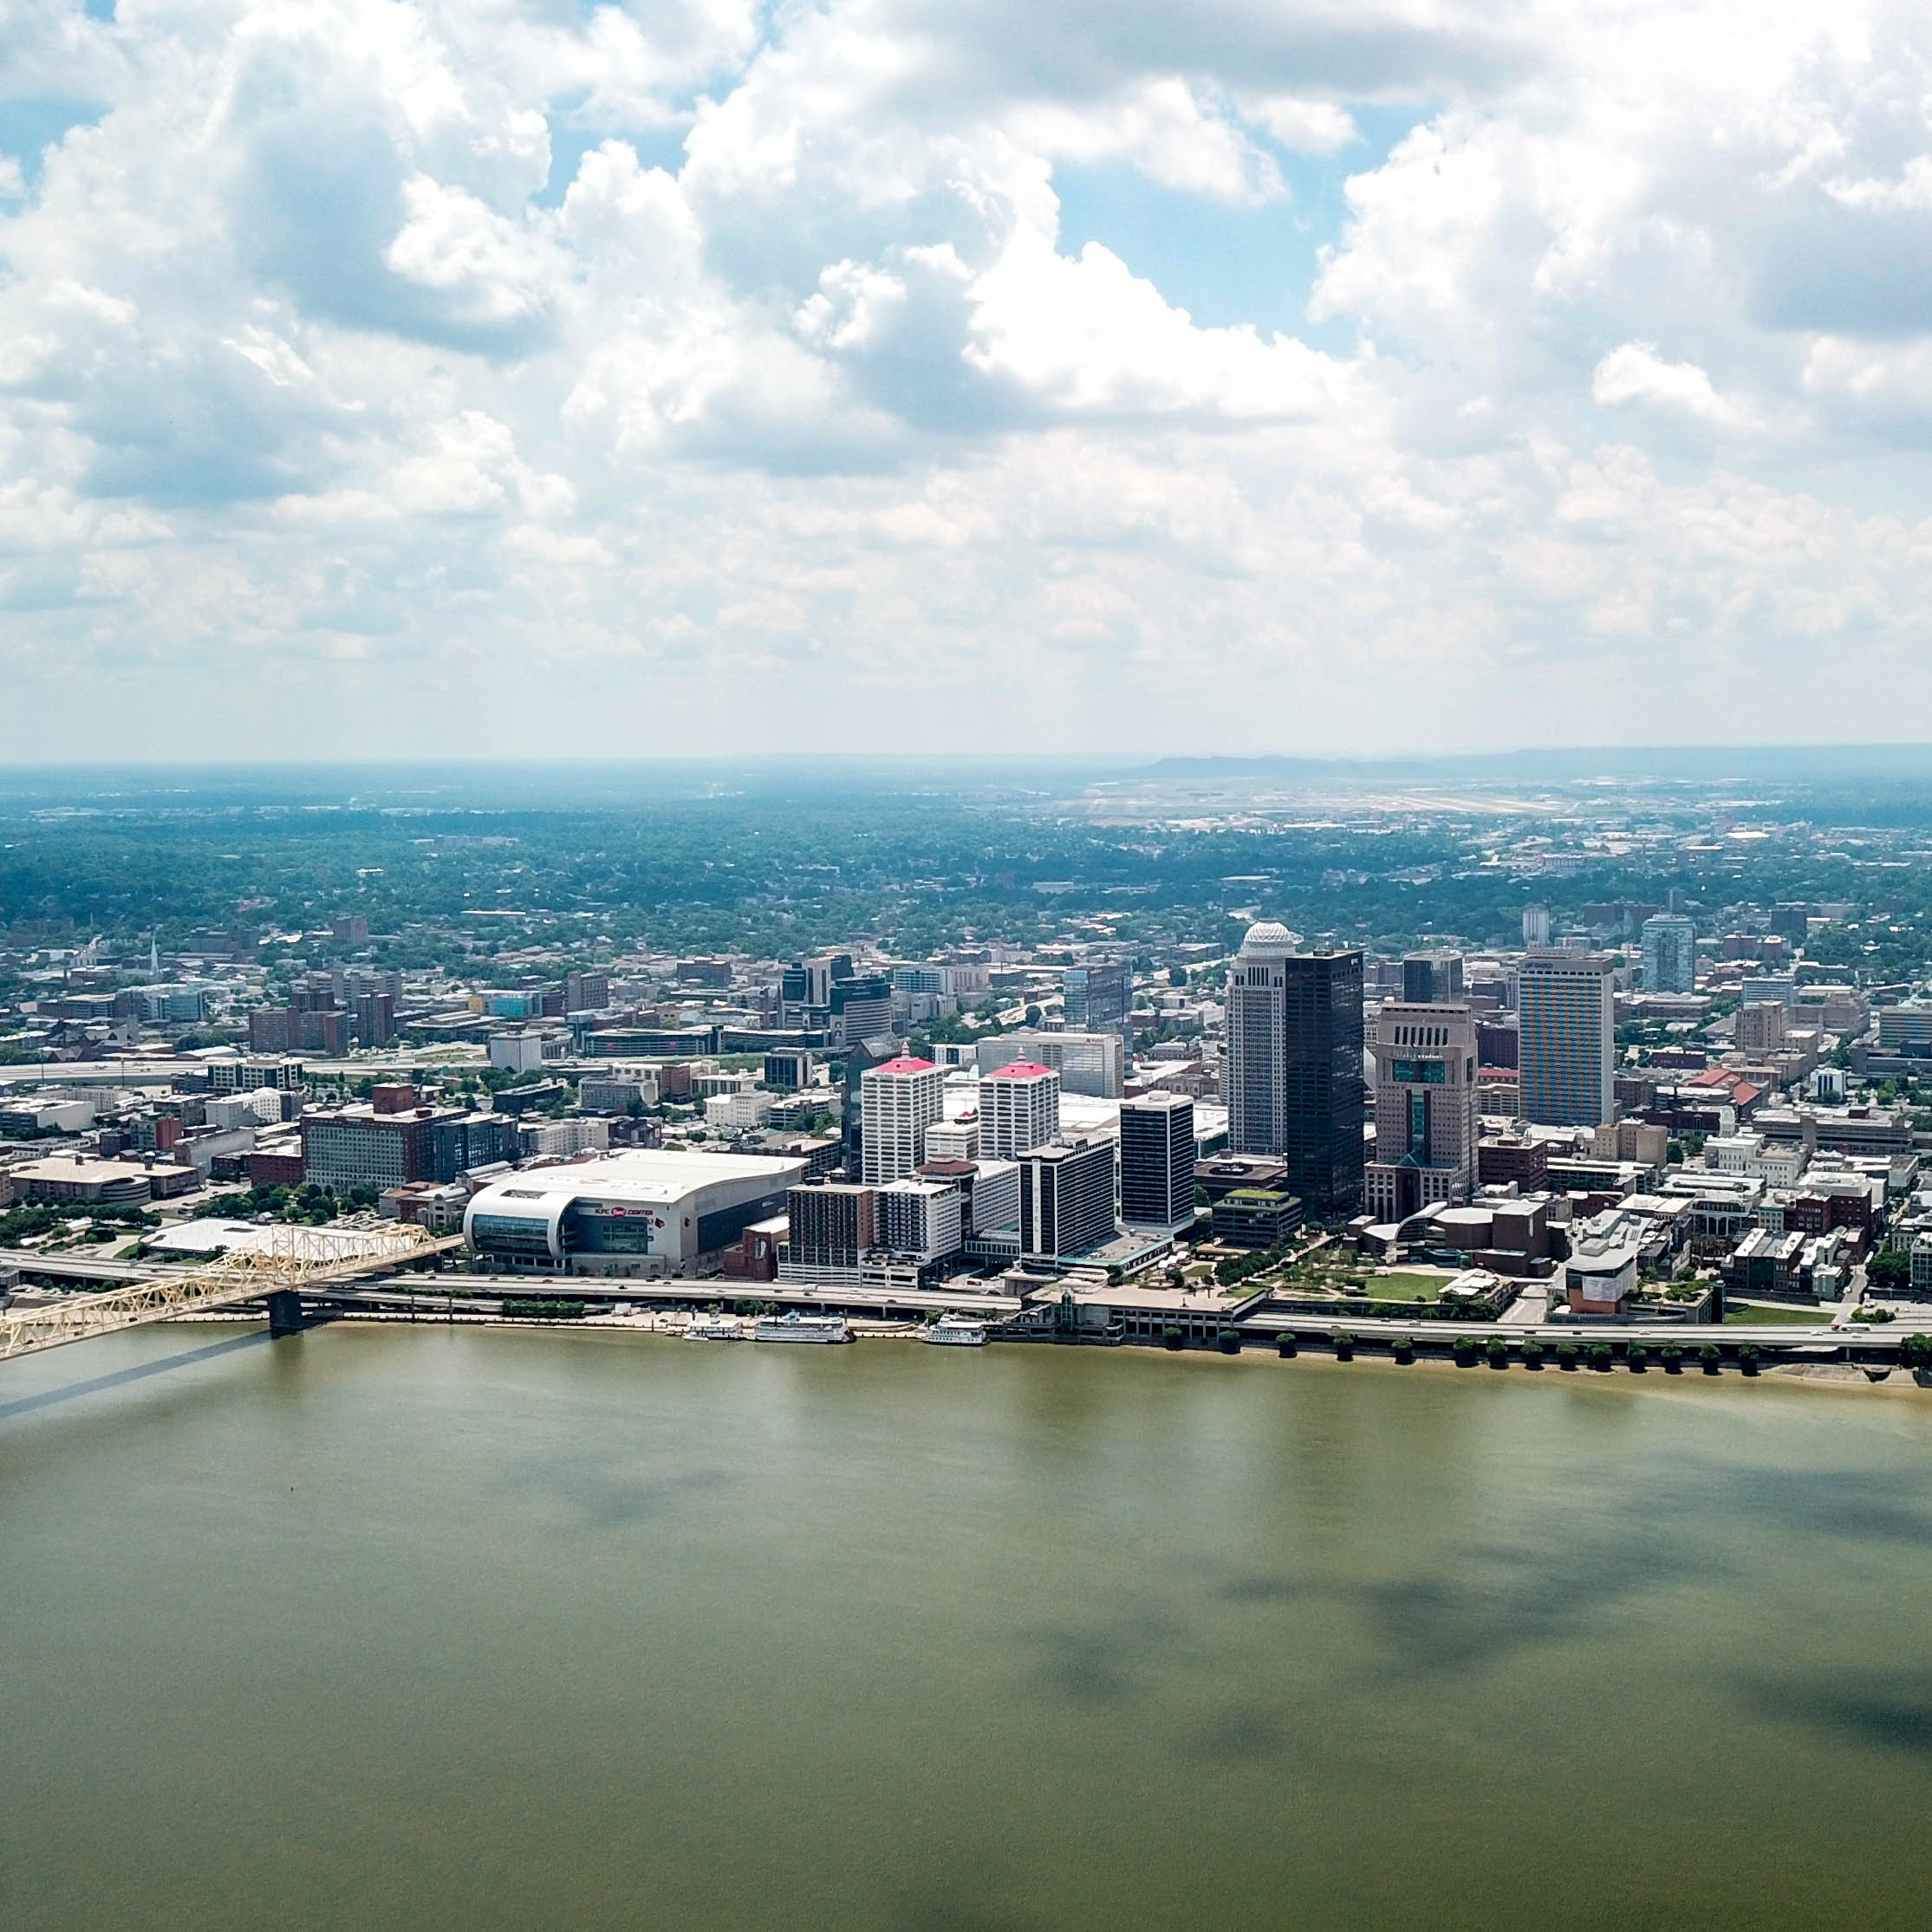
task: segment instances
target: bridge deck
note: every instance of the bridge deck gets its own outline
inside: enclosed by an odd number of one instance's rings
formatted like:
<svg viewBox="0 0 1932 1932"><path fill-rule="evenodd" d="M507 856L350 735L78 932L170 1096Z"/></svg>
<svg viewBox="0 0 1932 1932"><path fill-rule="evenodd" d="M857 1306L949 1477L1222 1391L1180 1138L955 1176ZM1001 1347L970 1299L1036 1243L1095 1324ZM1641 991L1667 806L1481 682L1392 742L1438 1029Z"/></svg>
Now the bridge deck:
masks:
<svg viewBox="0 0 1932 1932"><path fill-rule="evenodd" d="M0 1252L0 1259L26 1272L56 1278L115 1281L118 1285L97 1293L66 1295L56 1301L0 1310L0 1361L185 1314L245 1304L285 1289L313 1289L380 1274L462 1245L460 1235L433 1239L419 1236L387 1244L381 1252L309 1265L296 1256L250 1256L197 1267L159 1267L82 1257L43 1255L33 1250Z"/></svg>

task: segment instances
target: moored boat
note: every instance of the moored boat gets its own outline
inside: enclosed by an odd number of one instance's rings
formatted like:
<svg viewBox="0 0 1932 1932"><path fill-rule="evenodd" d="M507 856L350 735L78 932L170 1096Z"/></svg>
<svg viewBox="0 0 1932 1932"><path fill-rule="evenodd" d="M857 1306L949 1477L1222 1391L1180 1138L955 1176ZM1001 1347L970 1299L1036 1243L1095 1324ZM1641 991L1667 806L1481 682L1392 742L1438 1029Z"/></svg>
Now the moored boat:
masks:
<svg viewBox="0 0 1932 1932"><path fill-rule="evenodd" d="M986 1345L988 1340L987 1325L984 1321L964 1316L947 1314L926 1327L921 1339L929 1344L975 1347Z"/></svg>
<svg viewBox="0 0 1932 1932"><path fill-rule="evenodd" d="M686 1339L717 1341L733 1341L744 1338L745 1331L745 1323L738 1317L714 1311L693 1313L684 1330Z"/></svg>
<svg viewBox="0 0 1932 1932"><path fill-rule="evenodd" d="M758 1319L754 1338L760 1342L838 1343L854 1340L849 1322L843 1316L834 1314L806 1313L792 1311L781 1315L768 1315Z"/></svg>

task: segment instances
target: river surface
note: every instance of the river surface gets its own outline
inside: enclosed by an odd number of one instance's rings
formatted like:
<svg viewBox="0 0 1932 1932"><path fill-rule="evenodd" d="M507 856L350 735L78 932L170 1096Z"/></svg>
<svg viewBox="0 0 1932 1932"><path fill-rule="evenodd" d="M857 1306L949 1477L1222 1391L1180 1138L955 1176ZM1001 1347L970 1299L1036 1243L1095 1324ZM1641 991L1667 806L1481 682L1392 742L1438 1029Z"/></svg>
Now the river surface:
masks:
<svg viewBox="0 0 1932 1932"><path fill-rule="evenodd" d="M9 1931L558 1932L727 1928L751 1932L1063 1932L1147 1928L1924 1928L1932 1802L1932 1398L1750 1385L1038 1348L778 1348L563 1333L339 1326L281 1342L226 1327L152 1329L0 1367L0 1921Z"/></svg>

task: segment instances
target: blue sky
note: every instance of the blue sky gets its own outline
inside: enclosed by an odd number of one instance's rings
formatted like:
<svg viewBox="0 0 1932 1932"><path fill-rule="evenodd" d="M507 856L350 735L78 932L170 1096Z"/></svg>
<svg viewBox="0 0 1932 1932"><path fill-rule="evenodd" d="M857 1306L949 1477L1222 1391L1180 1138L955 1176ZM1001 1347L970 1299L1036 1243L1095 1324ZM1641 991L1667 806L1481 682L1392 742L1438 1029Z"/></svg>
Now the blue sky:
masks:
<svg viewBox="0 0 1932 1932"><path fill-rule="evenodd" d="M1557 743L1891 738L1932 705L1927 567L1932 557L1932 32L1922 10L1865 0L1591 0L1534 8L1452 0L1064 0L1051 10L1006 0L667 0L559 8L543 0L150 0L129 10L52 0L9 18L0 116L0 756L202 757L244 745L312 757L901 748L1020 752L1429 751Z"/></svg>
<svg viewBox="0 0 1932 1932"><path fill-rule="evenodd" d="M1381 166L1393 146L1428 115L1425 103L1397 108L1352 107L1360 136L1330 156L1300 155L1260 136L1283 175L1287 194L1256 206L1213 201L1152 181L1127 161L1089 166L1063 162L1053 169L1053 187L1060 205L1061 244L1072 252L1091 241L1107 247L1205 326L1226 327L1248 322L1267 331L1291 332L1342 354L1350 348L1352 331L1343 320L1311 321L1307 312L1322 250L1340 244L1346 224L1345 182L1350 175Z"/></svg>

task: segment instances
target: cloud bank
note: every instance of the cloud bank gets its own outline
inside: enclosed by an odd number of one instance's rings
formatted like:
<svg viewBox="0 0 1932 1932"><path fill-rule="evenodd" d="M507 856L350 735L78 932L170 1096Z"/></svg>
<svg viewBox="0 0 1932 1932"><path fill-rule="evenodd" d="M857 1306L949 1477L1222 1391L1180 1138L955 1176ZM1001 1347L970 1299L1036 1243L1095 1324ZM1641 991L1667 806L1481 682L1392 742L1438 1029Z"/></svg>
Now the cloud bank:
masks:
<svg viewBox="0 0 1932 1932"><path fill-rule="evenodd" d="M116 9L0 2L0 755L168 756L824 748L1307 750L1932 734L1932 25L1921 8L1733 0L1509 6L1446 0L829 1L818 5L541 0L120 0ZM1068 233L1068 200L1097 183L1143 217L1122 235ZM1258 263L1285 291L1272 306L1250 298Z"/></svg>

